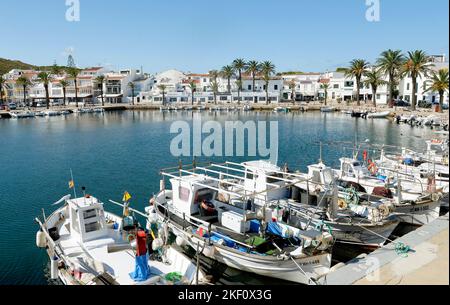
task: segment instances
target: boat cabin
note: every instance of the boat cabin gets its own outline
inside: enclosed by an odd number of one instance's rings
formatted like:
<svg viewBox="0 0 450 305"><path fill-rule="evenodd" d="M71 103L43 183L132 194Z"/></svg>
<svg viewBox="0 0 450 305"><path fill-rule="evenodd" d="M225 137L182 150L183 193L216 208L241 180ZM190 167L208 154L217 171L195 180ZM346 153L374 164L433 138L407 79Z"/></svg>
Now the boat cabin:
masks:
<svg viewBox="0 0 450 305"><path fill-rule="evenodd" d="M285 187L286 183L283 172L281 168L266 161L259 160L261 161L254 161L242 163L245 169L245 190L251 193L263 193L256 196L255 203L261 202L263 203L286 198L288 195L288 189ZM270 191L265 192L268 188Z"/></svg>
<svg viewBox="0 0 450 305"><path fill-rule="evenodd" d="M68 205L70 232L72 238L82 243L109 236L103 204L98 199L94 197L87 196L83 198L71 199L67 201Z"/></svg>
<svg viewBox="0 0 450 305"><path fill-rule="evenodd" d="M333 172L331 168L322 163L318 163L320 164L316 164L308 166L308 177L313 184L319 184L323 186L328 186L334 183L335 180Z"/></svg>
<svg viewBox="0 0 450 305"><path fill-rule="evenodd" d="M341 158L340 161L341 164L340 169L340 177L357 178L367 177L371 175L368 169L359 161L354 159L346 158Z"/></svg>

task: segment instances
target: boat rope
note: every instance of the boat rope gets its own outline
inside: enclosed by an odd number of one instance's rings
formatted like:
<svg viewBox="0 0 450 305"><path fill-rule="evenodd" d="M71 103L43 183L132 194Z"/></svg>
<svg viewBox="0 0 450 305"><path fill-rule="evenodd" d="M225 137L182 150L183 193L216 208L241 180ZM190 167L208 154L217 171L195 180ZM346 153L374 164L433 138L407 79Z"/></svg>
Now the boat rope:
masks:
<svg viewBox="0 0 450 305"><path fill-rule="evenodd" d="M395 246L395 251L398 255L403 257L407 257L407 253L411 251L412 250L411 247L408 246L401 242L395 241L381 235L369 229L368 229L361 225L356 224L356 226L358 226L365 230L386 240L393 243Z"/></svg>

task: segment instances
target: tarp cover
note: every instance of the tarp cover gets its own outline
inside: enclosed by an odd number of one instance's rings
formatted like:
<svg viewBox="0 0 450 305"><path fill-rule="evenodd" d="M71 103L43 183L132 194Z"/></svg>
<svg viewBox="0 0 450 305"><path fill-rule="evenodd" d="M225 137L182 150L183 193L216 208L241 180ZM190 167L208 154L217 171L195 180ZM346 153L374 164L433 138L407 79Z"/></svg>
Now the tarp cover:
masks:
<svg viewBox="0 0 450 305"><path fill-rule="evenodd" d="M140 256L136 256L135 261L135 271L129 274L131 278L132 279L136 282L140 282L145 281L150 277L150 268L148 263L149 259L148 254Z"/></svg>
<svg viewBox="0 0 450 305"><path fill-rule="evenodd" d="M283 237L283 231L279 224L275 222L269 222L267 225L267 233L278 236Z"/></svg>

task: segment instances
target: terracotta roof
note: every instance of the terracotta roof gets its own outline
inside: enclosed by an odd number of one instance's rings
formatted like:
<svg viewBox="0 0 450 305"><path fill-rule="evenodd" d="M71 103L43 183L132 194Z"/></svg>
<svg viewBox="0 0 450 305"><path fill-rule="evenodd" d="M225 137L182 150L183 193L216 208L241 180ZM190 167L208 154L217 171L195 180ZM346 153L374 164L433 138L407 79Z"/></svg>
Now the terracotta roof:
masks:
<svg viewBox="0 0 450 305"><path fill-rule="evenodd" d="M102 69L102 67L90 67L92 68L88 68L81 70L84 71L97 71Z"/></svg>

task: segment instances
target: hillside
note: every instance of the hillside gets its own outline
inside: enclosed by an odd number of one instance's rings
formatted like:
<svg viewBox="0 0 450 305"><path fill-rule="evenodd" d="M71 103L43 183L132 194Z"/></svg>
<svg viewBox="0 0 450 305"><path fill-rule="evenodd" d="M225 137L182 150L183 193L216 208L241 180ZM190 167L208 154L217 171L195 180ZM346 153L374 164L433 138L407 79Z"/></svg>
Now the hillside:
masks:
<svg viewBox="0 0 450 305"><path fill-rule="evenodd" d="M48 70L52 67L50 66L36 66L16 60L10 60L2 58L0 58L0 75L7 73L13 69L31 69L44 70ZM63 68L65 67L60 67Z"/></svg>

